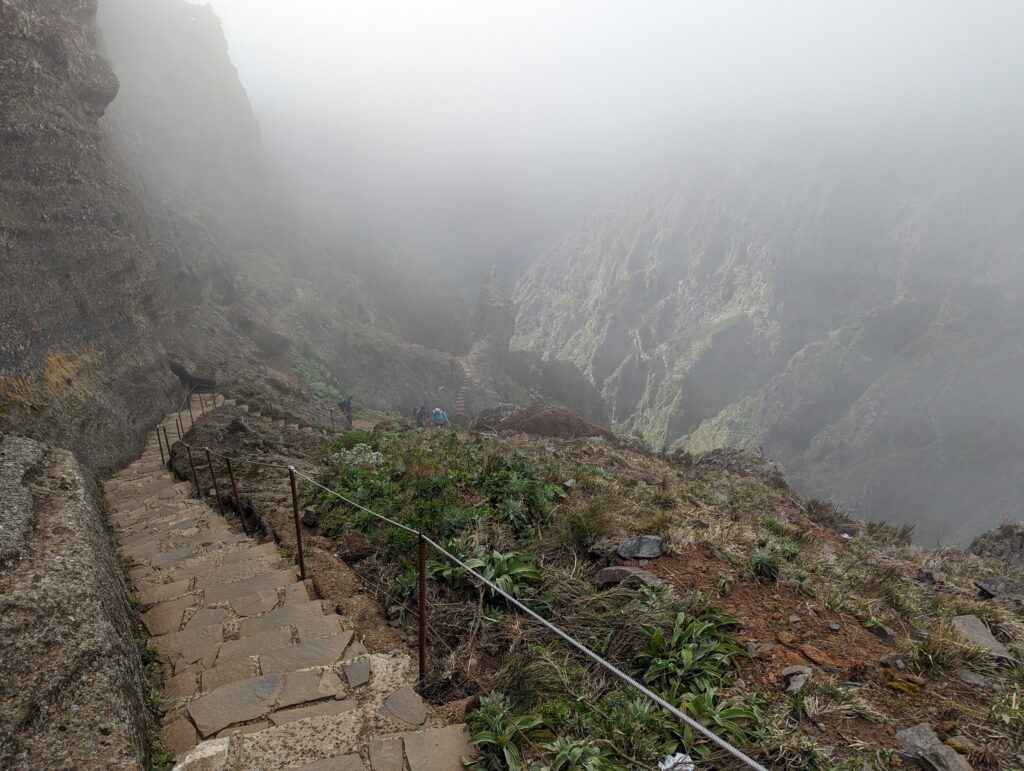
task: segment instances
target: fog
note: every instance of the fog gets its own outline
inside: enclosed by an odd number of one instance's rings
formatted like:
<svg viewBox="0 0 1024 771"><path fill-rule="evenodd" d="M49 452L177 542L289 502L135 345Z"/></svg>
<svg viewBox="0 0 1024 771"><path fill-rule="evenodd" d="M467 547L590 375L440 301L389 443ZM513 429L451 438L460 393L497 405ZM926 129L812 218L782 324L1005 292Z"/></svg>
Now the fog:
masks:
<svg viewBox="0 0 1024 771"><path fill-rule="evenodd" d="M434 263L442 275L470 295L481 272L496 262L509 277L599 202L715 134L757 141L767 135L820 131L854 138L1019 126L1024 85L1024 4L1018 2L752 1L707 2L599 0L487 2L472 0L341 2L334 0L212 0L221 17L232 57L263 129L265 146L280 166L300 207L351 231L374 235Z"/></svg>

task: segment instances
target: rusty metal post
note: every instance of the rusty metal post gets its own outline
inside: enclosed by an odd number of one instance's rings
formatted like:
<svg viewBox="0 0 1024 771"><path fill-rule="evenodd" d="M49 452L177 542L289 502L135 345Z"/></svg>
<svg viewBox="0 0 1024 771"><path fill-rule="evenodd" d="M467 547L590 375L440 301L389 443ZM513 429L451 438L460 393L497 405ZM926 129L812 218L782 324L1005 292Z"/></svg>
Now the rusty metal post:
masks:
<svg viewBox="0 0 1024 771"><path fill-rule="evenodd" d="M237 511L241 516L242 510L235 478L234 476L230 458L225 458L226 465L232 489Z"/></svg>
<svg viewBox="0 0 1024 771"><path fill-rule="evenodd" d="M216 477L212 463L211 453L208 448L204 447L212 480L219 509L221 516L224 516L224 509L219 490L219 486Z"/></svg>
<svg viewBox="0 0 1024 771"><path fill-rule="evenodd" d="M191 469L193 474L193 478L197 489L197 495L203 498L205 498L199 484L198 478L194 464L191 449L187 444L186 448Z"/></svg>
<svg viewBox="0 0 1024 771"><path fill-rule="evenodd" d="M297 550L297 554L300 571L300 579L305 581L306 575L303 551L301 527L298 504L298 499L295 475L295 470L293 466L289 466L288 469L290 481L296 536Z"/></svg>
<svg viewBox="0 0 1024 771"><path fill-rule="evenodd" d="M205 416L205 406L202 392L198 392L198 394L200 401L201 412L202 416Z"/></svg>
<svg viewBox="0 0 1024 771"><path fill-rule="evenodd" d="M156 433L162 461L162 466L166 466L167 462L164 451L163 444L160 433L160 427L159 424L156 428Z"/></svg>
<svg viewBox="0 0 1024 771"><path fill-rule="evenodd" d="M427 596L426 591L426 541L423 534L419 532L418 537L418 623L419 683L421 687L424 685L426 676Z"/></svg>
<svg viewBox="0 0 1024 771"><path fill-rule="evenodd" d="M163 431L165 444L167 448L168 457L167 460L167 464L170 465L173 459L171 455L171 446L165 425L157 428L162 428Z"/></svg>

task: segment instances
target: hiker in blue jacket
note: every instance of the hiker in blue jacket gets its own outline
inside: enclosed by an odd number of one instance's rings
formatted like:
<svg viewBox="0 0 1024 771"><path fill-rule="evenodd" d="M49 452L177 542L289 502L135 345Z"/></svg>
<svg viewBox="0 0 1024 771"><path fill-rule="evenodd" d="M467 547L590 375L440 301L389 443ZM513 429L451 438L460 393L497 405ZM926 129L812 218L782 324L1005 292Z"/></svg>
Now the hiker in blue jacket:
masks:
<svg viewBox="0 0 1024 771"><path fill-rule="evenodd" d="M440 428L449 425L449 420L446 412L439 407L438 407L433 410L433 419L435 427Z"/></svg>

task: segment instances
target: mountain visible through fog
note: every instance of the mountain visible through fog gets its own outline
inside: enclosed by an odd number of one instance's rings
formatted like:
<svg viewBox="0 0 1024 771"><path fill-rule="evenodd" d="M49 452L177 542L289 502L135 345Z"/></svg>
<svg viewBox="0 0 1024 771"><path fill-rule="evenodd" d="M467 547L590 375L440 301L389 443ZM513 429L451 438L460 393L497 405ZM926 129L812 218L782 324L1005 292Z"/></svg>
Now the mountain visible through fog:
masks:
<svg viewBox="0 0 1024 771"><path fill-rule="evenodd" d="M433 274L472 303L481 279L493 267L519 303L514 347L552 364L569 380L597 390L610 426L655 446L703 450L724 444L760 449L783 463L803 492L836 500L865 517L915 523L923 540L960 538L1020 511L1024 493L1013 472L1022 457L1021 360L1013 332L1021 285L1021 130L1024 56L1015 41L1024 29L1024 9L1008 2L967 9L959 3L646 3L639 8L608 1L488 6L456 0L414 6L390 1L368 8L307 0L291 3L214 0L233 59L261 126L263 142L308 229L372 237L397 248L400 260L424 260ZM590 390L575 399L597 417Z"/></svg>

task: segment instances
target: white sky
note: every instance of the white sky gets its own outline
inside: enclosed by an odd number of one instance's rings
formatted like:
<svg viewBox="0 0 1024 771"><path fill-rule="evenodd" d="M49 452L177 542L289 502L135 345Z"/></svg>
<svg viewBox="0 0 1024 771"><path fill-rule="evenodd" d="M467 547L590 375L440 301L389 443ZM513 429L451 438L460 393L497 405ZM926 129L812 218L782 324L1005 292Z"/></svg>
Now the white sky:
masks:
<svg viewBox="0 0 1024 771"><path fill-rule="evenodd" d="M379 235L425 251L501 248L499 233L493 247L438 243L427 231L431 222L445 230L462 225L466 206L483 199L536 222L555 209L571 216L636 171L675 151L688 127L742 127L755 133L765 126L834 126L858 132L918 121L925 126L971 118L996 121L1019 116L1024 85L1024 0L362 0L211 0L222 20L232 56L262 125L267 144L294 186L328 201Z"/></svg>

